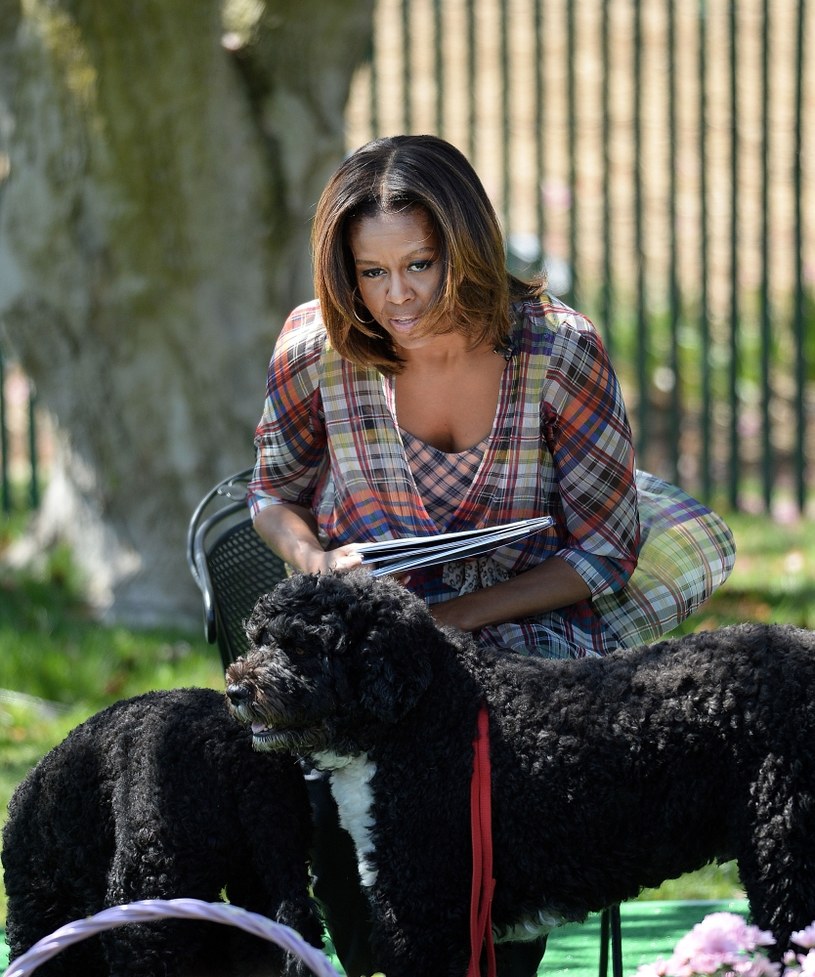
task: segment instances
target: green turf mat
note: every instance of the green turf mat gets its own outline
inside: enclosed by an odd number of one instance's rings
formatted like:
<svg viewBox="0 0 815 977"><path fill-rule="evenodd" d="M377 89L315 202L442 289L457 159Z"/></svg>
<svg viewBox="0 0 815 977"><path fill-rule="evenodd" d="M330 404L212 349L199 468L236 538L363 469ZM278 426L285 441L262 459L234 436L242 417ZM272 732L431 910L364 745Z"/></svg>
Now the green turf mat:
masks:
<svg viewBox="0 0 815 977"><path fill-rule="evenodd" d="M747 904L743 901L724 902L696 901L672 902L642 901L623 904L621 908L623 967L624 974L633 975L640 964L651 962L660 956L668 957L678 939L709 913L723 911L747 914ZM545 957L539 972L539 977L597 977L599 957L599 917L592 917L584 924L569 924L557 930L550 936Z"/></svg>
<svg viewBox="0 0 815 977"><path fill-rule="evenodd" d="M657 902L643 901L624 904L621 909L624 974L630 977L640 964L654 961L659 956L668 956L679 938L709 913L723 911L747 914L747 905L745 901L723 902L698 901L690 902ZM539 977L596 977L598 971L599 951L599 917L592 917L584 925L571 924L558 929L550 936L545 957L539 972ZM7 965L7 951L3 941L0 945L0 975Z"/></svg>

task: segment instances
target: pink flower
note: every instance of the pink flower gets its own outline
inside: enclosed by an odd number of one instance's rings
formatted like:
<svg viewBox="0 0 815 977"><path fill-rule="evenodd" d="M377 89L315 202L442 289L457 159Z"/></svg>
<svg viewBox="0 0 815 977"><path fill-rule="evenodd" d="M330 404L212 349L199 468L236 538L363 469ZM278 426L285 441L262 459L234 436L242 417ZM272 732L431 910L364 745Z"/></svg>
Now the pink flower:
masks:
<svg viewBox="0 0 815 977"><path fill-rule="evenodd" d="M759 946L772 945L774 941L771 934L747 924L742 916L731 913L721 912L708 915L677 943L672 959L692 964L698 973L714 973L720 966L734 966L740 954L752 952Z"/></svg>
<svg viewBox="0 0 815 977"><path fill-rule="evenodd" d="M774 944L774 940L771 934L747 923L741 915L722 912L710 914L679 940L669 961L659 961L649 970L639 969L637 977L702 977L707 974L722 977L780 977L781 966L770 962L763 953L755 953L758 948ZM806 977L815 977L814 973Z"/></svg>
<svg viewBox="0 0 815 977"><path fill-rule="evenodd" d="M736 972L743 977L780 977L782 970L781 964L769 961L763 954L758 954L749 960L745 960L740 963L734 968Z"/></svg>
<svg viewBox="0 0 815 977"><path fill-rule="evenodd" d="M636 977L815 977L815 921L805 928L792 934L792 941L800 947L809 951L805 954L789 950L784 955L783 964L771 962L762 948L773 945L775 941L771 933L749 924L740 915L722 912L710 914L678 941L671 957L667 960L660 958L652 964L639 966Z"/></svg>
<svg viewBox="0 0 815 977"><path fill-rule="evenodd" d="M668 961L661 957L652 963L640 965L637 971L637 977L674 977L668 967Z"/></svg>
<svg viewBox="0 0 815 977"><path fill-rule="evenodd" d="M815 977L815 949L810 949L806 955L800 954L796 956L797 966L788 968L785 973L791 977ZM795 939L795 934L792 938Z"/></svg>
<svg viewBox="0 0 815 977"><path fill-rule="evenodd" d="M805 949L811 949L815 948L815 921L804 929L793 933L791 938L794 943Z"/></svg>

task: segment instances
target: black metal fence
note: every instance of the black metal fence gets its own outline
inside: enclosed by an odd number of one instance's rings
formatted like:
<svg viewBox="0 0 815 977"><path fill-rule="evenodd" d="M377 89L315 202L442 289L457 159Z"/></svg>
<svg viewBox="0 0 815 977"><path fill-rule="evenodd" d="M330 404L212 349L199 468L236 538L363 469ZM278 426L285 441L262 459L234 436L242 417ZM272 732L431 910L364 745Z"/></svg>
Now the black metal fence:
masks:
<svg viewBox="0 0 815 977"><path fill-rule="evenodd" d="M815 149L815 76L804 55L815 39L812 12L804 0L377 0L374 51L354 85L348 116L349 149L378 134L431 131L451 140L469 156L483 178L506 226L510 260L520 272L546 268L553 291L595 318L626 388L641 465L733 507L768 509L783 500L804 511L807 500L807 457L813 446L815 221L811 220Z"/></svg>

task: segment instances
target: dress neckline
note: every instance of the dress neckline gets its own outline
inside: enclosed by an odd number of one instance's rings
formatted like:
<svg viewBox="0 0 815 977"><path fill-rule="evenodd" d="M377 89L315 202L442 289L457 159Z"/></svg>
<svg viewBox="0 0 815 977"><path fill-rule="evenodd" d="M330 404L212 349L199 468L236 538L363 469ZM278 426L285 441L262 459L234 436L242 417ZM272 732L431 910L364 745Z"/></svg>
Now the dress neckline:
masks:
<svg viewBox="0 0 815 977"><path fill-rule="evenodd" d="M438 448L431 443L427 442L415 435L400 426L399 430L404 442L419 446L440 456L447 458L465 457L475 455L481 456L486 450L492 438L492 432L488 433L487 435L474 445L459 451L446 452Z"/></svg>

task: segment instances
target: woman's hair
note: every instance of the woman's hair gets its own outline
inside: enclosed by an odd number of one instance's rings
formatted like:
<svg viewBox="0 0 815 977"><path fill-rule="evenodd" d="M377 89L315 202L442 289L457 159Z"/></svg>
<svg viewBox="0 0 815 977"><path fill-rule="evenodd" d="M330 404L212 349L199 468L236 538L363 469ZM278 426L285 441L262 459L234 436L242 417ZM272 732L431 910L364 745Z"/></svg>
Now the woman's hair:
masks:
<svg viewBox="0 0 815 977"><path fill-rule="evenodd" d="M353 259L349 244L349 231L354 222L372 216L421 207L430 219L439 241L443 271L440 289L426 328L431 333L442 321L453 322L453 328L469 337L474 346L486 341L498 346L506 342L510 327L510 305L513 300L538 294L541 286L522 283L507 272L504 242L498 219L482 184L466 157L448 142L430 135L404 135L373 140L347 157L328 182L318 203L312 232L315 290L332 345L343 357L361 365L378 367L386 372L399 372L403 365L389 337L370 316L359 296Z"/></svg>

